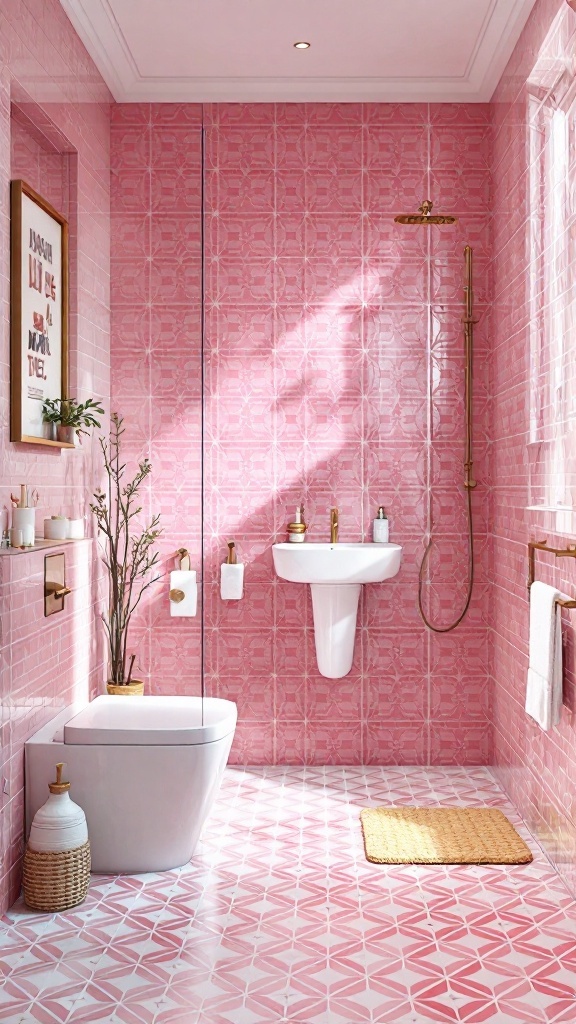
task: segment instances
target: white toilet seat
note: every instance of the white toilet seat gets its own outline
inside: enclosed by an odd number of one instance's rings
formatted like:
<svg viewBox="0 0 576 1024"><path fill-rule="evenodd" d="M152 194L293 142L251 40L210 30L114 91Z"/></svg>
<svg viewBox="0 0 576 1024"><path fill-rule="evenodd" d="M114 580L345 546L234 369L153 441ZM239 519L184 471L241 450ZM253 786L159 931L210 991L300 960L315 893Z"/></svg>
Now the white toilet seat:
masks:
<svg viewBox="0 0 576 1024"><path fill-rule="evenodd" d="M102 695L97 697L64 725L64 744L115 745L191 745L209 743L223 738L234 731L236 723L236 706L233 702L218 698L166 696L132 697Z"/></svg>

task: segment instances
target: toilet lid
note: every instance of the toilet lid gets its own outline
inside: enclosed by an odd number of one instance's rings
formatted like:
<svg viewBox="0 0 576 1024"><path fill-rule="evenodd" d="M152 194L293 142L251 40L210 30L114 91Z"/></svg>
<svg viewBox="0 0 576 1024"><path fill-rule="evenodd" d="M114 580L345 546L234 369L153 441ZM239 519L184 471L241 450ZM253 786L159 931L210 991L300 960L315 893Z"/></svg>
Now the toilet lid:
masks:
<svg viewBox="0 0 576 1024"><path fill-rule="evenodd" d="M237 716L236 703L218 698L148 696L144 697L102 696L97 697L64 726L64 744L117 745L191 745L209 743L227 736L235 727Z"/></svg>

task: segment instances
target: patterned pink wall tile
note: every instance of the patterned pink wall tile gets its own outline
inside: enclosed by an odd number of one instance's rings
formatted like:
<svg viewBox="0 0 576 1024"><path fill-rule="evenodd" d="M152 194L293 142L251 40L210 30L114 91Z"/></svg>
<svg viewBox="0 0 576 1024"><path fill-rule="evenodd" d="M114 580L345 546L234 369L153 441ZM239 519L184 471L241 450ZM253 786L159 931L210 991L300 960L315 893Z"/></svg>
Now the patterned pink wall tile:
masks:
<svg viewBox="0 0 576 1024"><path fill-rule="evenodd" d="M419 720L425 721L428 711L428 681L423 673L413 677L404 675L400 668L377 675L372 675L372 667L368 664L364 686L364 699L363 716L369 723L402 722L413 724Z"/></svg>
<svg viewBox="0 0 576 1024"><path fill-rule="evenodd" d="M81 451L63 452L12 443L8 440L9 367L9 179L23 178L69 219L71 262L70 385L73 396L82 399L93 396L109 405L109 223L109 94L57 1L21 3L10 0L2 6L2 70L0 74L0 134L3 140L0 168L3 202L0 236L2 290L0 372L2 427L0 461L3 492L0 507L9 507L9 494L22 480L38 488L37 532L41 534L43 517L58 512L83 516L100 475L96 440L85 439ZM20 887L23 840L23 749L25 741L72 699L85 699L102 688L105 671L99 604L104 592L101 564L91 539L66 549L67 581L73 590L62 613L45 620L43 599L44 554L39 551L0 559L0 690L3 708L0 727L3 792L0 798L0 906L3 911L15 900Z"/></svg>
<svg viewBox="0 0 576 1024"><path fill-rule="evenodd" d="M229 760L231 764L246 764L255 763L259 765L275 764L275 724L272 718L261 720L242 719L237 723L235 735ZM282 759L282 763L290 763L303 764L303 759L299 754L291 760L288 754Z"/></svg>
<svg viewBox="0 0 576 1024"><path fill-rule="evenodd" d="M276 723L274 742L275 757L278 759L278 763L289 765L301 765L306 763L306 734L300 721L291 721L287 719L279 719ZM249 762L250 754L249 748L247 752Z"/></svg>
<svg viewBox="0 0 576 1024"><path fill-rule="evenodd" d="M478 665L467 701L455 698L466 667L460 633L441 638L451 671L435 675L437 637L427 634L417 613L416 585L431 475L442 473L443 496L438 507L446 542L461 532L461 455L453 443L461 439L461 252L467 240L479 246L478 297L488 302L491 279L482 267L492 256L482 203L490 200L490 119L487 111L410 105L225 105L206 106L206 245L204 510L206 691L238 699L241 722L232 761L427 763L434 723L470 722L472 759L485 760L489 750L476 739L486 720L487 659ZM184 500L182 467L191 485L199 478L200 323L199 294L199 123L197 111L183 107L164 117L159 107L114 109L113 212L119 271L114 309L114 401L128 412L134 454L148 444L155 465L150 505L168 511L165 553L177 547L192 507L177 520L168 509ZM399 580L363 593L354 666L347 680L327 681L317 673L308 589L275 579L269 548L302 500L312 538L327 538L330 507L341 508L341 539L369 539L377 505L387 505L393 537L406 547ZM393 225L393 213L416 209L428 191L429 152L432 173L443 179L444 196L462 217L457 227L434 233ZM237 605L220 601L218 585L220 562L233 535L246 568L245 599ZM469 643L486 644L485 600L480 594L465 628ZM151 262L152 279L129 282L123 269L137 253ZM487 436L486 380L480 363L478 431ZM124 312L150 302L150 319L133 332ZM443 615L451 613L454 586L440 585L432 595ZM171 654L159 645L154 670L162 680L171 677ZM487 507L490 462L484 450L478 508ZM436 749L434 757L454 756L463 736ZM447 574L450 584L465 567L457 557ZM429 379L435 380L433 419L428 417ZM479 516L478 543L487 531L486 517ZM438 441L432 461L427 458L431 437ZM141 401L148 374L148 407ZM164 612L151 629L165 628ZM197 569L202 555L194 540Z"/></svg>
<svg viewBox="0 0 576 1024"><path fill-rule="evenodd" d="M429 727L427 723L417 720L409 723L402 721L386 721L368 720L363 726L363 763L368 764L401 765L429 764L428 741Z"/></svg>
<svg viewBox="0 0 576 1024"><path fill-rule="evenodd" d="M304 632L296 633L301 650L304 654L304 658L296 673L284 676L277 670L275 685L275 713L277 720L277 730L285 723L298 723L300 727L305 717L307 681L305 675L307 639Z"/></svg>
<svg viewBox="0 0 576 1024"><path fill-rule="evenodd" d="M433 764L444 765L466 765L489 764L492 759L492 727L490 722L485 719L480 721L460 717L452 720L436 720L430 731L430 759Z"/></svg>

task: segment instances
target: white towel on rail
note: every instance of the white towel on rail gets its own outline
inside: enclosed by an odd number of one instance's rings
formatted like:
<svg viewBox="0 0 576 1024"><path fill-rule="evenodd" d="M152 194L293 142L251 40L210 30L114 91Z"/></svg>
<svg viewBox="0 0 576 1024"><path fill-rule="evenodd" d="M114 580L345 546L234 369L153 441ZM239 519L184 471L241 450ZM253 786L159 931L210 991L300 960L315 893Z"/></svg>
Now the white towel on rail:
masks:
<svg viewBox="0 0 576 1024"><path fill-rule="evenodd" d="M525 709L528 714L536 720L543 730L548 731L559 723L561 717L562 701L562 682L563 678L562 663L561 609L555 600L563 596L557 589L538 581L533 583L530 589L530 611L529 662Z"/></svg>

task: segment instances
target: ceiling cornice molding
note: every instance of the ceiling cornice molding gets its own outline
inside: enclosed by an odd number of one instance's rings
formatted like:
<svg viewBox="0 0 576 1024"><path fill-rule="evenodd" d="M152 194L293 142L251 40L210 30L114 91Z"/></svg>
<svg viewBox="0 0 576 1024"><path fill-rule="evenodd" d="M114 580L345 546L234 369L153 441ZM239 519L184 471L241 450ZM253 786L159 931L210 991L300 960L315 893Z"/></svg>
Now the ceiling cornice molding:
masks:
<svg viewBox="0 0 576 1024"><path fill-rule="evenodd" d="M535 1L536 0L492 0L465 75L457 77L411 78L342 78L184 77L157 77L141 75L108 0L60 0L62 6L95 62L117 102L348 102L489 102Z"/></svg>
<svg viewBox="0 0 576 1024"><path fill-rule="evenodd" d="M469 65L467 80L477 92L481 101L490 101L535 3L535 0L513 0L505 11L502 4L497 4L497 0L492 0L491 7L485 19L483 27Z"/></svg>
<svg viewBox="0 0 576 1024"><path fill-rule="evenodd" d="M123 97L130 82L138 82L141 78L133 56L107 0L60 0L61 5L79 36L93 59L116 101L123 102Z"/></svg>

